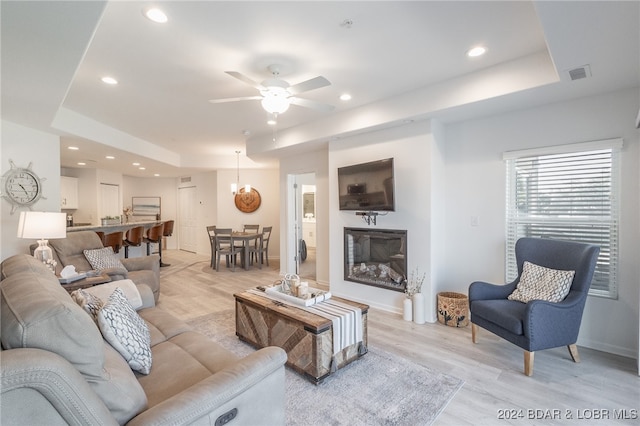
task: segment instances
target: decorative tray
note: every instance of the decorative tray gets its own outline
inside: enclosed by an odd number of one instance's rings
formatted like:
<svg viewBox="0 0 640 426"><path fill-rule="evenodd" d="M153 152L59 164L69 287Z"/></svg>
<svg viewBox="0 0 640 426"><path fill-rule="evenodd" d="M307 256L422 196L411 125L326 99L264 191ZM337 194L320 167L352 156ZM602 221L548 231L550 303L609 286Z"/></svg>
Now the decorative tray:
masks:
<svg viewBox="0 0 640 426"><path fill-rule="evenodd" d="M282 285L276 285L272 287L266 287L265 292L270 295L281 299L293 304L301 306L311 306L329 299L332 297L330 292L310 287L308 287L307 294L305 297L299 297L292 294L283 292Z"/></svg>

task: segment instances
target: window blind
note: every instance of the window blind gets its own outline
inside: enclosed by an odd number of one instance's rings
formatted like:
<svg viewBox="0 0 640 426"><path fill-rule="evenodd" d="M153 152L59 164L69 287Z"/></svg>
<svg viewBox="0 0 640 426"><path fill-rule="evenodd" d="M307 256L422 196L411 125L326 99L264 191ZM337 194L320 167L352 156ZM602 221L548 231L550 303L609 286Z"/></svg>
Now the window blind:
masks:
<svg viewBox="0 0 640 426"><path fill-rule="evenodd" d="M600 253L589 294L617 299L617 283L619 208L619 155L622 139L604 141L549 148L546 154L544 149L505 153L507 178L506 205L506 278L509 283L518 276L514 249L516 240L523 237L538 237L569 240L600 245Z"/></svg>

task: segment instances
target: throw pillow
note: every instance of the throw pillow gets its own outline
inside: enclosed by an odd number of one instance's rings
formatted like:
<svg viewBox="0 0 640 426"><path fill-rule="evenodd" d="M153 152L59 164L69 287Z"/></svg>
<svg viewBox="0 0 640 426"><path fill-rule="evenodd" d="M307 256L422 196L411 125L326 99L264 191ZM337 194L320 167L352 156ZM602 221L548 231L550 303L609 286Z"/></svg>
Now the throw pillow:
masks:
<svg viewBox="0 0 640 426"><path fill-rule="evenodd" d="M93 269L100 271L107 269L116 269L121 270L126 273L126 269L120 260L113 251L113 247L109 246L98 249L84 250L83 252L88 261Z"/></svg>
<svg viewBox="0 0 640 426"><path fill-rule="evenodd" d="M525 261L523 267L523 271L516 289L508 297L509 300L514 300L526 303L532 300L543 300L556 303L562 301L567 295L571 287L575 271L554 270Z"/></svg>
<svg viewBox="0 0 640 426"><path fill-rule="evenodd" d="M124 280L119 280L87 288L83 291L106 301L116 288L120 288L123 292L132 308L136 310L140 309L143 305L142 298L138 289L133 281L129 279Z"/></svg>
<svg viewBox="0 0 640 426"><path fill-rule="evenodd" d="M98 324L106 341L122 355L132 369L143 374L149 374L152 362L152 357L150 345L151 339L148 327L145 322L131 306L123 292L120 288L116 288L98 314Z"/></svg>
<svg viewBox="0 0 640 426"><path fill-rule="evenodd" d="M104 303L100 298L82 289L79 289L72 292L71 295L72 299L90 315L97 324L97 319L99 310L103 307Z"/></svg>

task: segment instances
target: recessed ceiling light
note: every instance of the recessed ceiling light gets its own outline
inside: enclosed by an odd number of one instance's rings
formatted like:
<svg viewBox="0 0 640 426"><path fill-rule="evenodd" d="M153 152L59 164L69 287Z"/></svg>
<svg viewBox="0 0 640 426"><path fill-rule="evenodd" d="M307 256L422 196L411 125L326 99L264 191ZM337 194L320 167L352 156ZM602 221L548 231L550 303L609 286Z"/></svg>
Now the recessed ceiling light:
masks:
<svg viewBox="0 0 640 426"><path fill-rule="evenodd" d="M110 155L108 155L104 158L109 159L115 159L115 157Z"/></svg>
<svg viewBox="0 0 640 426"><path fill-rule="evenodd" d="M106 76L101 78L101 81L106 84L113 85L117 85L118 83L118 82L115 78L108 76Z"/></svg>
<svg viewBox="0 0 640 426"><path fill-rule="evenodd" d="M486 48L482 46L477 46L472 48L467 51L467 56L470 57L477 57L481 56L486 53Z"/></svg>
<svg viewBox="0 0 640 426"><path fill-rule="evenodd" d="M169 20L168 19L167 15L161 10L157 8L150 8L143 10L143 14L149 19L154 22L159 23L165 23Z"/></svg>
<svg viewBox="0 0 640 426"><path fill-rule="evenodd" d="M75 146L69 146L68 149L71 150L79 150L79 148Z"/></svg>
<svg viewBox="0 0 640 426"><path fill-rule="evenodd" d="M139 162L135 162L131 164L134 166L140 166L140 163Z"/></svg>
<svg viewBox="0 0 640 426"><path fill-rule="evenodd" d="M139 170L146 170L146 168L144 167L139 167Z"/></svg>
<svg viewBox="0 0 640 426"><path fill-rule="evenodd" d="M154 176L154 177L158 177L161 175L159 173L155 173Z"/></svg>
<svg viewBox="0 0 640 426"><path fill-rule="evenodd" d="M87 164L84 162L79 162L78 161L77 165L83 166Z"/></svg>
<svg viewBox="0 0 640 426"><path fill-rule="evenodd" d="M340 95L340 100L344 101L348 101L352 99L351 95L347 93L343 93L345 94Z"/></svg>

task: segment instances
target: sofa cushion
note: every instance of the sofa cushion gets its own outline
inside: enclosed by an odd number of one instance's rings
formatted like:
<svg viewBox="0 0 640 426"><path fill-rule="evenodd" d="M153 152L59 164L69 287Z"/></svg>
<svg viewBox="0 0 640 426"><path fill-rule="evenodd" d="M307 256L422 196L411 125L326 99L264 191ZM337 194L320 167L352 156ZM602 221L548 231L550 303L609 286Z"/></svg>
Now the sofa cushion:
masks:
<svg viewBox="0 0 640 426"><path fill-rule="evenodd" d="M144 376L137 374L139 382L147 395L149 408L154 406L202 381L217 372L238 362L238 357L211 340L204 338L202 334L190 331L179 334L167 340L152 347L154 362L154 367L149 375Z"/></svg>
<svg viewBox="0 0 640 426"><path fill-rule="evenodd" d="M93 231L77 231L68 233L67 238L55 239L50 239L49 244L52 248L59 261L58 269L67 265L74 265L78 272L87 271L93 269L84 255L83 250L88 249L96 249L103 248L102 242L99 236Z"/></svg>
<svg viewBox="0 0 640 426"><path fill-rule="evenodd" d="M98 378L102 377L102 370L104 359L101 334L89 315L73 301L54 275L41 263L35 260L30 264L31 272L21 272L10 276L1 282L1 336L3 347L7 349L16 348L38 348L54 352L68 360L85 376Z"/></svg>
<svg viewBox="0 0 640 426"><path fill-rule="evenodd" d="M523 320L525 311L527 304L516 301L512 301L505 299L496 299L494 300L476 300L471 302L471 312L472 318L480 317L487 321L491 322L514 334L520 335L524 334Z"/></svg>
<svg viewBox="0 0 640 426"><path fill-rule="evenodd" d="M121 288L116 288L98 314L98 323L104 337L124 358L132 369L146 375L151 371L152 357L150 345L151 340L149 330L145 322L130 305Z"/></svg>
<svg viewBox="0 0 640 426"><path fill-rule="evenodd" d="M576 271L555 270L541 266L525 261L523 267L523 271L516 288L508 297L509 300L519 301L525 303L534 300L543 300L556 303L562 301L568 295Z"/></svg>
<svg viewBox="0 0 640 426"><path fill-rule="evenodd" d="M125 267L113 251L112 246L95 249L86 249L82 251L93 269L100 271L110 270L113 271L121 271L124 275L127 272Z"/></svg>

